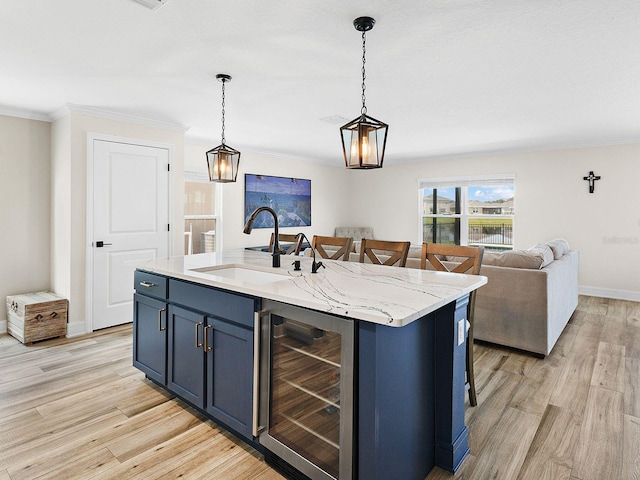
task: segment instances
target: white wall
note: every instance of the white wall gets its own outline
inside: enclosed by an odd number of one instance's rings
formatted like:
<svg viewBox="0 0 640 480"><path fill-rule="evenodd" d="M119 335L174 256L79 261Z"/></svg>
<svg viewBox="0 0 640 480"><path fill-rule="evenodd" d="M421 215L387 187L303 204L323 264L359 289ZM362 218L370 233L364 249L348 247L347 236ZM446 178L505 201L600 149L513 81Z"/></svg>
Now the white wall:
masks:
<svg viewBox="0 0 640 480"><path fill-rule="evenodd" d="M348 189L348 180L343 167L339 161L333 166L290 158L247 152L242 152L237 183L223 184L221 187L223 192L222 215L223 220L222 239L222 248L226 249L250 246L267 245L272 231L268 229L254 229L250 235L244 234L244 173L302 178L311 180L312 199L311 203L312 223L310 227L281 228L280 233L297 233L302 232L311 240L312 235L333 235L335 227L342 225L349 220Z"/></svg>
<svg viewBox="0 0 640 480"><path fill-rule="evenodd" d="M49 243L51 218L50 202L51 188L50 183L51 165L50 142L51 129L48 122L38 121L0 115L0 168L2 183L0 190L0 223L2 227L0 238L0 332L6 332L6 319L5 296L47 290L50 283L50 247Z"/></svg>
<svg viewBox="0 0 640 480"><path fill-rule="evenodd" d="M290 157L251 152L241 150L241 156L237 183L216 184L216 189L222 189L221 200L222 204L221 215L222 221L221 232L223 249L242 248L249 246L268 245L272 229L254 229L250 235L243 234L244 222L244 173L311 179L312 192L312 226L302 228L280 228L281 233L296 233L303 232L310 240L314 234L323 235L333 235L335 227L344 225L349 219L348 204L349 193L348 179L339 158L335 166L311 162ZM185 168L197 173L207 178L207 168L205 154L214 144L207 145L191 143L185 145Z"/></svg>
<svg viewBox="0 0 640 480"><path fill-rule="evenodd" d="M557 237L566 238L572 248L580 251L580 287L583 294L640 300L640 190L640 144L495 155L469 158L450 158L413 164L389 165L380 170L347 172L352 190L350 222L374 227L374 236L381 239L418 241L417 179L424 178L496 173L515 173L516 213L514 228L514 247L523 249ZM603 178L596 183L594 194L588 193L588 183L582 179L592 170Z"/></svg>
<svg viewBox="0 0 640 480"><path fill-rule="evenodd" d="M52 240L56 254L52 263L52 289L69 299L69 315L68 336L85 333L87 299L85 294L86 284L86 211L87 133L94 133L170 144L174 145L173 171L174 183L173 195L174 201L173 224L172 255L183 254L183 206L184 132L126 122L79 113L72 112L53 122L52 133L52 181L54 185L53 205L56 221L52 234Z"/></svg>
<svg viewBox="0 0 640 480"><path fill-rule="evenodd" d="M50 238L51 246L51 290L68 299L70 294L71 280L71 221L71 197L73 190L71 182L71 119L69 115L51 124L51 213L52 217Z"/></svg>

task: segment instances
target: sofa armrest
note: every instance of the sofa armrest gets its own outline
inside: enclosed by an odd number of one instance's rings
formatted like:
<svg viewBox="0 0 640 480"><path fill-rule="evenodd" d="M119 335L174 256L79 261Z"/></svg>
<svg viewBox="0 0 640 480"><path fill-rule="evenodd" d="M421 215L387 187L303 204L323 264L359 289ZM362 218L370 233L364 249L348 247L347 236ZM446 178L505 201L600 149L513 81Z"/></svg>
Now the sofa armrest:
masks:
<svg viewBox="0 0 640 480"><path fill-rule="evenodd" d="M491 266L482 266L481 274L487 276L489 283L479 289L476 297L474 335L477 339L512 347L544 355L549 354L577 306L578 298L578 265L579 255L577 251L571 251L541 270Z"/></svg>
<svg viewBox="0 0 640 480"><path fill-rule="evenodd" d="M547 347L547 271L542 270L492 266L483 266L480 273L488 278L488 283L477 290L475 309L474 336L477 339L525 350L544 355L548 354Z"/></svg>

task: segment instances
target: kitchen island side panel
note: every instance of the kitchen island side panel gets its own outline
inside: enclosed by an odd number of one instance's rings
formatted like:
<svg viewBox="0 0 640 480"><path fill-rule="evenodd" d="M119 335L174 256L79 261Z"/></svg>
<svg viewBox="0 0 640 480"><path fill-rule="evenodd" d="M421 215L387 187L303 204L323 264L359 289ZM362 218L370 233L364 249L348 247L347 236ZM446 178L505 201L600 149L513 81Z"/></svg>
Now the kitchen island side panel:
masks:
<svg viewBox="0 0 640 480"><path fill-rule="evenodd" d="M468 428L464 425L465 405L465 383L466 335L459 339L459 323L462 331L466 333L468 294L435 312L435 379L436 397L435 402L436 455L435 464L451 473L456 471L469 452L468 441Z"/></svg>
<svg viewBox="0 0 640 480"><path fill-rule="evenodd" d="M395 328L373 323L359 322L358 370L358 479L363 480L383 480L390 479L423 480L435 464L434 387L434 352L435 318L433 313L402 328Z"/></svg>

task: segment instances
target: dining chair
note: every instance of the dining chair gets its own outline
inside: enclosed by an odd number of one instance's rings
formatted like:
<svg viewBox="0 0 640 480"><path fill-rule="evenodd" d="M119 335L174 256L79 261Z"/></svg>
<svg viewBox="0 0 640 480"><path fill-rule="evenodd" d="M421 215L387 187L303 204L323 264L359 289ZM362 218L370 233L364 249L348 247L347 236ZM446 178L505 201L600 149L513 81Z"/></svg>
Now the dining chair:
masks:
<svg viewBox="0 0 640 480"><path fill-rule="evenodd" d="M477 247L428 243L422 243L421 268L426 270L428 261L435 270L456 273L465 273L475 275L480 274L484 249L481 245ZM468 390L470 405L475 407L477 403L473 363L473 341L474 317L476 290L470 292L467 310L467 319L469 323L466 348L466 386ZM449 267L443 263L444 258L451 262Z"/></svg>
<svg viewBox="0 0 640 480"><path fill-rule="evenodd" d="M322 258L336 260L341 258L345 261L348 261L353 241L351 237L335 237L314 235L312 239L312 247ZM326 246L331 247L328 253L325 249ZM334 250L335 247L339 247Z"/></svg>
<svg viewBox="0 0 640 480"><path fill-rule="evenodd" d="M278 241L281 249L284 250L284 254L299 255L302 245L302 235L296 234L278 234ZM273 247L275 235L274 233L271 233L270 242L269 241L268 251L273 254Z"/></svg>
<svg viewBox="0 0 640 480"><path fill-rule="evenodd" d="M362 238L359 260L360 263L365 263L365 256L374 264L403 267L405 266L410 246L410 242L394 241L387 241ZM382 261L378 255L388 256L387 260Z"/></svg>

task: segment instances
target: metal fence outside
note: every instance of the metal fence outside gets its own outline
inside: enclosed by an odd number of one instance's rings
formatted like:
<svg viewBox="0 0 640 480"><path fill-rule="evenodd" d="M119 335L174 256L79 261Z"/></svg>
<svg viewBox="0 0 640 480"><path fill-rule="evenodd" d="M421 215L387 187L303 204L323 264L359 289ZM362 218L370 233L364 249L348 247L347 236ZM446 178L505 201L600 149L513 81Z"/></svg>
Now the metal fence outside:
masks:
<svg viewBox="0 0 640 480"><path fill-rule="evenodd" d="M468 232L468 245L480 245L499 248L511 248L513 245L513 227L512 223L481 223L475 222L469 225ZM438 223L434 226L431 222L423 225L423 240L430 242L434 241L433 233L435 227L435 242L443 244L455 244L456 234L456 225L454 222Z"/></svg>

